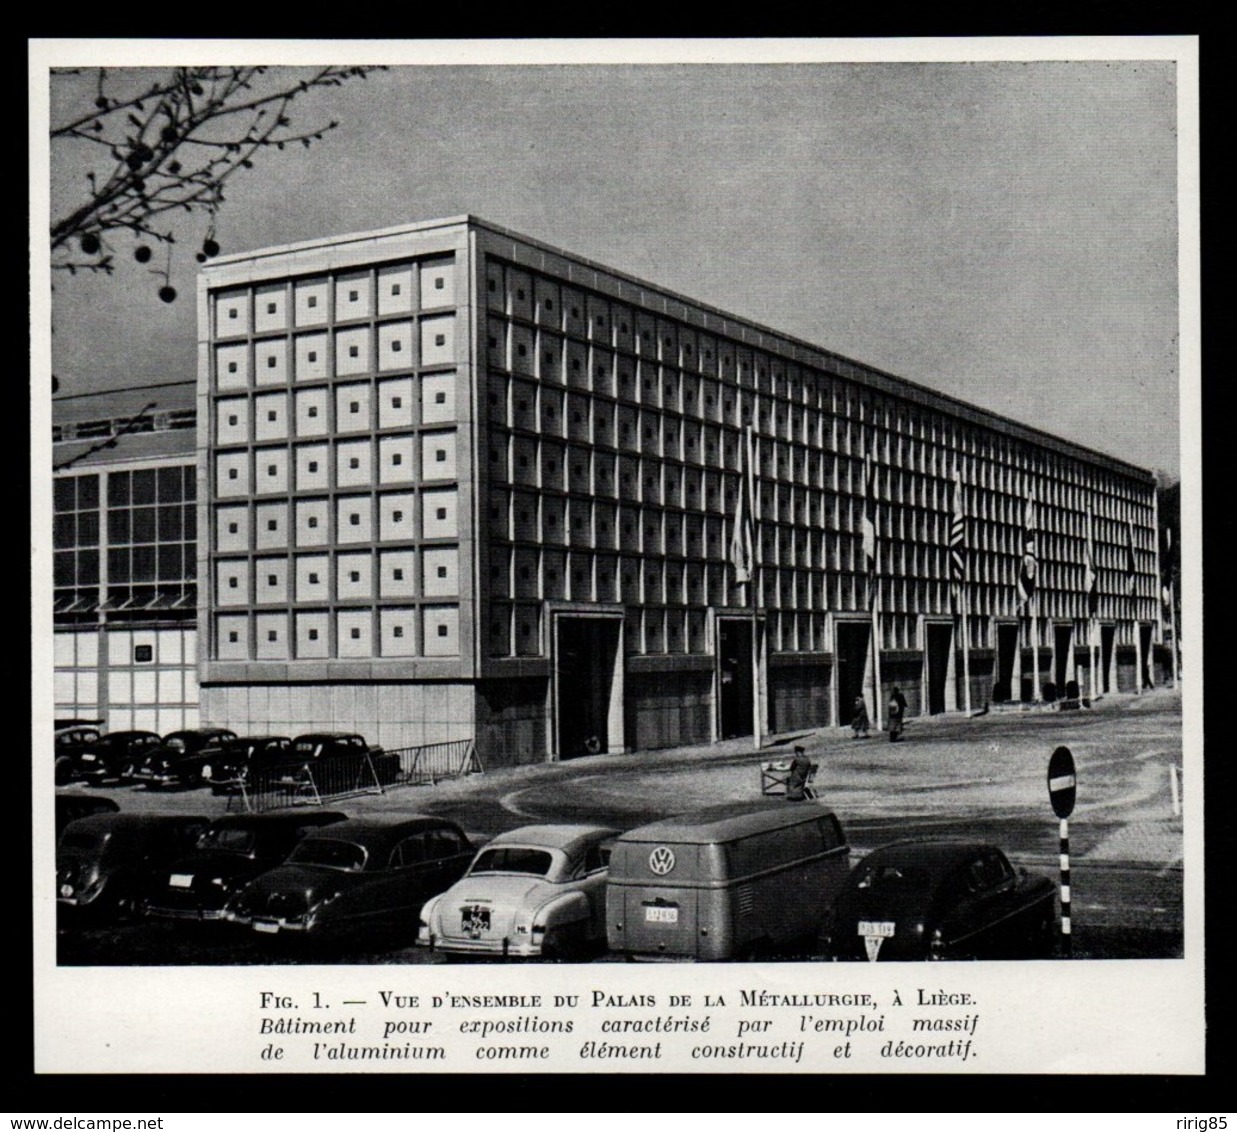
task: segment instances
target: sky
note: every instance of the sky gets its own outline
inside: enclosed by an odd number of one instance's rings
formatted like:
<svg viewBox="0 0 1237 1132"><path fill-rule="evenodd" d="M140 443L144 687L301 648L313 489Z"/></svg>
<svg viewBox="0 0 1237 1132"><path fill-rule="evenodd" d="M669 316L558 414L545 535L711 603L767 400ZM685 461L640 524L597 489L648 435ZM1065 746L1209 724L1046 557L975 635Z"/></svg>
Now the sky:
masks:
<svg viewBox="0 0 1237 1132"><path fill-rule="evenodd" d="M341 124L312 147L267 153L231 182L214 232L225 253L469 213L834 351L1147 468L1179 474L1177 78L1173 61L1057 61L493 66L401 66L295 102L295 125ZM134 262L120 239L114 277L53 274L53 363L63 395L195 377L195 257L207 221L182 217L171 280L181 296L168 306L154 296L162 281ZM74 153L52 152L52 213L79 200L83 183ZM52 80L52 120L95 98L96 71Z"/></svg>

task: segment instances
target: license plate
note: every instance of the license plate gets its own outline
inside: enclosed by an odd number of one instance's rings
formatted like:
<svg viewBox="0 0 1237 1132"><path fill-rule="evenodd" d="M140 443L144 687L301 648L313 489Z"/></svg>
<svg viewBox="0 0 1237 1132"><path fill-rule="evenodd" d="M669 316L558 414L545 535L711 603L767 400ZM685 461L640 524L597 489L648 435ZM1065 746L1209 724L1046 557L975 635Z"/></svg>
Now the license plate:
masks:
<svg viewBox="0 0 1237 1132"><path fill-rule="evenodd" d="M858 932L859 936L886 938L894 936L895 932L895 922L883 921L879 922L871 921L858 921Z"/></svg>
<svg viewBox="0 0 1237 1132"><path fill-rule="evenodd" d="M193 879L192 874L172 874L169 878L169 887L186 888L191 887Z"/></svg>
<svg viewBox="0 0 1237 1132"><path fill-rule="evenodd" d="M491 913L489 907L476 906L461 908L461 930L466 934L476 938L483 932L491 930Z"/></svg>
<svg viewBox="0 0 1237 1132"><path fill-rule="evenodd" d="M271 934L275 934L279 932L280 928L278 923L269 921L255 921L252 923L253 931Z"/></svg>
<svg viewBox="0 0 1237 1132"><path fill-rule="evenodd" d="M651 923L662 923L673 924L678 922L679 909L675 907L662 907L650 906L645 908L645 921Z"/></svg>

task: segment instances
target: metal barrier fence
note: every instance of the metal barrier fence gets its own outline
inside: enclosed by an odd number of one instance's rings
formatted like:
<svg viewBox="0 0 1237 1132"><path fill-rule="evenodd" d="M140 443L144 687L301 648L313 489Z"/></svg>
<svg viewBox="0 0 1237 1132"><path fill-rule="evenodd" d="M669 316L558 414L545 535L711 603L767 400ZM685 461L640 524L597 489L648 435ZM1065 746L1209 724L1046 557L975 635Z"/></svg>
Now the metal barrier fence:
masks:
<svg viewBox="0 0 1237 1132"><path fill-rule="evenodd" d="M393 750L373 749L362 756L324 759L294 767L254 772L226 786L231 786L227 809L232 809L235 799L246 812L253 813L296 805L322 805L325 801L366 794L381 794L396 786L431 784L483 770L472 738Z"/></svg>
<svg viewBox="0 0 1237 1132"><path fill-rule="evenodd" d="M462 777L468 774L483 772L483 767L477 754L474 740L470 738L394 750L387 753L399 756L400 766L398 782L415 785L435 784L439 781Z"/></svg>

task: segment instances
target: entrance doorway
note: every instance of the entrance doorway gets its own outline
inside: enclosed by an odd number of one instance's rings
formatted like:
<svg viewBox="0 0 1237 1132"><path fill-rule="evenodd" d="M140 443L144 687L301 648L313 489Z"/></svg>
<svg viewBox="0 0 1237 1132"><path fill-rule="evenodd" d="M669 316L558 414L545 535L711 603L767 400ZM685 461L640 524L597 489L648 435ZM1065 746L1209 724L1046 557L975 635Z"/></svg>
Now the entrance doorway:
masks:
<svg viewBox="0 0 1237 1132"><path fill-rule="evenodd" d="M1154 687L1152 656L1152 649L1153 627L1149 624L1139 624L1138 629L1140 636L1140 655L1142 670L1139 677L1142 689L1148 689Z"/></svg>
<svg viewBox="0 0 1237 1132"><path fill-rule="evenodd" d="M618 676L621 620L614 618L560 615L556 618L557 634L556 674L556 711L558 756L563 759L605 752L621 744L616 717L621 721L621 696L615 684Z"/></svg>
<svg viewBox="0 0 1237 1132"><path fill-rule="evenodd" d="M997 629L997 675L994 685L993 702L1009 702L1012 698L1012 683L1018 647L1018 626L1013 624L998 624Z"/></svg>
<svg viewBox="0 0 1237 1132"><path fill-rule="evenodd" d="M863 693L868 666L868 652L871 636L871 626L866 623L843 623L836 625L836 684L838 700L837 718L840 726L848 726L854 718L854 705L856 698ZM872 711L875 705L869 705L869 717L874 718Z"/></svg>
<svg viewBox="0 0 1237 1132"><path fill-rule="evenodd" d="M718 618L719 706L719 736L723 739L753 735L753 714L752 623L750 619L732 618Z"/></svg>
<svg viewBox="0 0 1237 1132"><path fill-rule="evenodd" d="M1102 690L1106 694L1112 690L1110 686L1115 639L1115 626L1105 624L1101 629L1100 665L1102 681Z"/></svg>
<svg viewBox="0 0 1237 1132"><path fill-rule="evenodd" d="M944 624L927 623L925 627L926 633L926 647L925 651L927 695L927 709L929 714L940 714L946 710L946 692L953 633L953 626Z"/></svg>
<svg viewBox="0 0 1237 1132"><path fill-rule="evenodd" d="M1057 698L1064 698L1068 695L1077 695L1076 684L1072 693L1068 690L1068 683L1073 680L1072 670L1073 626L1056 625L1054 629L1054 677Z"/></svg>

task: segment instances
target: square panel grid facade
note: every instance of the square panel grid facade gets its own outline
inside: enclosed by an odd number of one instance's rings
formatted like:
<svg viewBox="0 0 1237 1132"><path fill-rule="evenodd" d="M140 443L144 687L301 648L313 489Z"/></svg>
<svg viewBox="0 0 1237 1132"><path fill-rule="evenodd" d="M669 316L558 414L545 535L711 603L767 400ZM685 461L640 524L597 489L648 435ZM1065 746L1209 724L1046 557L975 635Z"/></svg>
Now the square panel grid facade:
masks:
<svg viewBox="0 0 1237 1132"><path fill-rule="evenodd" d="M206 473L209 483L210 663L316 662L319 678L331 664L335 675L371 676L373 662L450 661L461 657L460 398L456 255L439 254L333 266L293 263L284 277L210 288L206 295L209 383Z"/></svg>
<svg viewBox="0 0 1237 1132"><path fill-rule="evenodd" d="M1018 587L1028 496L1035 500L1040 644L1049 644L1054 621L1074 623L1082 639L1089 614L1084 586L1087 516L1090 508L1099 597L1096 616L1117 623L1121 644L1132 644L1134 620L1156 621L1155 520L1150 477L1089 454L1080 459L1017 428L996 429L979 415L863 367L748 332L733 336L703 328L723 322L716 315L663 301L645 306L491 255L484 265L488 608L486 648L490 657L537 656L544 650L547 601L618 603L626 608L626 649L630 655L709 655L714 649L708 612L745 603L729 553L740 488L743 429L753 428L757 541L756 606L764 612L771 653L831 653L828 615L866 614L876 584L884 651L920 651L922 618L954 616L958 592L948 564L955 477L961 478L970 648L990 648L994 623L1019 618ZM866 456L875 465L871 501L877 533L877 569L870 579L862 547Z"/></svg>

